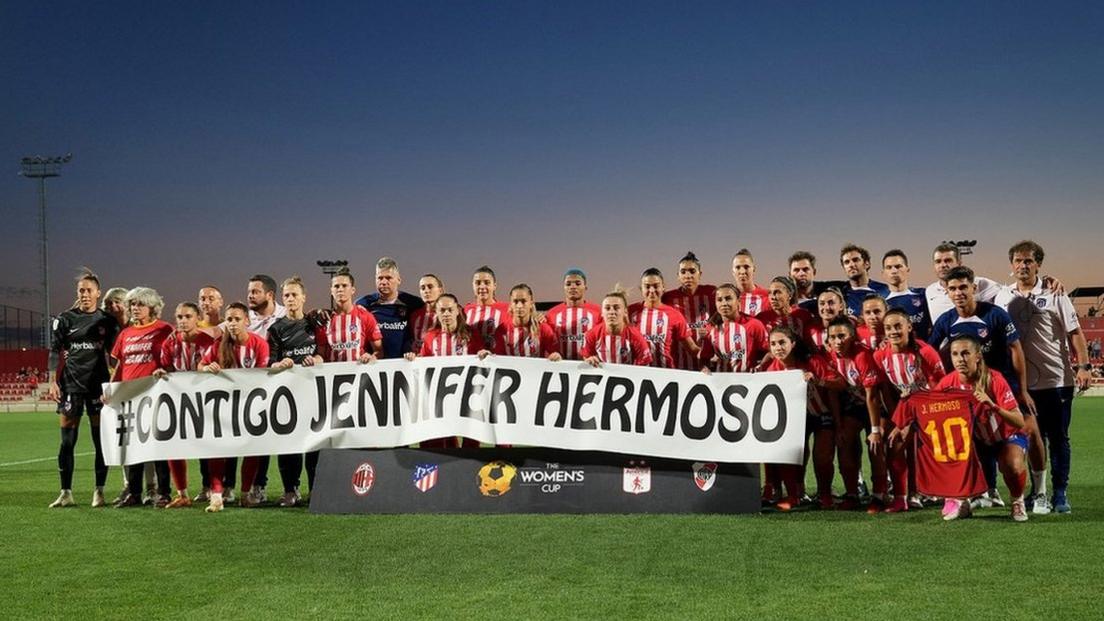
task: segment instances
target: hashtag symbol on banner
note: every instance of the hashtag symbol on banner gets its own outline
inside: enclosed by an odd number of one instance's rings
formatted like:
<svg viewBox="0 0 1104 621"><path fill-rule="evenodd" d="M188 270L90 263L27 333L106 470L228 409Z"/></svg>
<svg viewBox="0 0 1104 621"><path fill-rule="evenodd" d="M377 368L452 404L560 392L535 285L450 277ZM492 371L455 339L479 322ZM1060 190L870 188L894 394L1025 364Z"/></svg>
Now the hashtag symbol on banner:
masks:
<svg viewBox="0 0 1104 621"><path fill-rule="evenodd" d="M134 412L130 409L129 404L118 417L119 425L116 430L119 438L119 446L124 447L129 445L130 438L131 434L134 430Z"/></svg>

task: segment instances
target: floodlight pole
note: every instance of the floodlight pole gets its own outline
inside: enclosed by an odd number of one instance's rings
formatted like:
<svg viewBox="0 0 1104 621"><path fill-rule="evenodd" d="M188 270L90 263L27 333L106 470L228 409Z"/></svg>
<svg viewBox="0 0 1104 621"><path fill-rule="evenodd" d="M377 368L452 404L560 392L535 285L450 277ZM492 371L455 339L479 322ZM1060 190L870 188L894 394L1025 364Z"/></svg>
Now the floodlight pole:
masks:
<svg viewBox="0 0 1104 621"><path fill-rule="evenodd" d="M332 280L332 276L338 272L339 270L348 266L348 261L343 259L339 259L335 260L318 260L316 263L327 277L327 278ZM335 308L334 300L332 295L330 295L330 307L331 309Z"/></svg>
<svg viewBox="0 0 1104 621"><path fill-rule="evenodd" d="M50 157L24 157L21 161L21 175L25 177L38 180L39 186L39 216L41 237L40 242L40 253L41 285L43 293L43 315L42 320L41 343L43 348L49 348L51 323L48 260L48 243L46 207L46 187L45 182L47 178L60 176L61 166L72 159L71 153L64 156Z"/></svg>

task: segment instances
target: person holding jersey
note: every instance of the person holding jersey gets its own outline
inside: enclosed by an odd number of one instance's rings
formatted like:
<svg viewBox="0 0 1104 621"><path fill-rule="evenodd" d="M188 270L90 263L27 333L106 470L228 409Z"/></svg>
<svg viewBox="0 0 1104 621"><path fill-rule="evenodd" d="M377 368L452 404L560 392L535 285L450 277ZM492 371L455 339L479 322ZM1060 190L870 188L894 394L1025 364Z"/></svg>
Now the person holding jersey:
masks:
<svg viewBox="0 0 1104 621"><path fill-rule="evenodd" d="M935 388L942 389L957 388L972 391L982 408L981 419L974 429L981 442L977 450L994 455L1012 499L1011 516L1014 521L1027 521L1028 517L1024 495L1027 475L1026 454L1029 440L1024 433L1025 422L1012 388L1000 372L987 367L983 356L981 343L969 334L953 338L950 348L954 371L943 378ZM943 511L944 518L957 517L963 512L969 513L970 504L960 499L947 499Z"/></svg>
<svg viewBox="0 0 1104 621"><path fill-rule="evenodd" d="M847 387L840 397L841 413L836 437L840 473L845 486L845 496L840 505L840 509L856 509L859 505L859 495L862 445L861 432L866 429L874 494L868 512L872 514L882 511L887 490L886 464L883 443L882 389L883 379L871 351L858 340L855 326L849 318L841 316L833 319L828 328L829 359L847 383Z"/></svg>
<svg viewBox="0 0 1104 621"><path fill-rule="evenodd" d="M770 331L768 343L773 357L766 371L802 370L808 388L806 433L813 437L812 457L817 488L818 506L825 509L832 508L834 504L832 492L834 441L836 422L839 418L839 401L836 392L844 387L845 383L826 358L821 353L814 353L802 339L788 326L779 326ZM779 511L789 511L797 506L803 493L804 469L807 465L810 454L807 438L803 466L789 465L776 465L786 489L786 496L775 505Z"/></svg>
<svg viewBox="0 0 1104 621"><path fill-rule="evenodd" d="M499 324L494 333L493 353L498 355L545 358L552 361L558 361L562 359L559 349L559 340L553 327L547 322L541 320L535 309L533 290L526 284L522 283L514 286L510 291L510 320Z"/></svg>
<svg viewBox="0 0 1104 621"><path fill-rule="evenodd" d="M323 358L317 352L317 333L320 327L304 312L307 299L304 283L297 275L285 280L281 286L281 297L287 312L268 329L269 368L282 371L297 365L308 367L323 363ZM284 492L278 504L282 507L296 507L303 501L300 492L300 473L304 466L303 454L296 453L279 455L277 461ZM312 451L306 454L306 466L309 486L312 491L319 452Z"/></svg>
<svg viewBox="0 0 1104 621"><path fill-rule="evenodd" d="M154 371L153 375L160 378L166 377L169 372L190 371L197 371L199 364L207 350L214 344L214 338L198 328L201 311L197 304L190 302L183 302L177 306L175 312L176 330L163 342L160 353L160 368ZM193 502L188 493L187 459L168 460L168 465L172 481L178 495L166 505L166 509L184 508L192 506Z"/></svg>
<svg viewBox="0 0 1104 621"><path fill-rule="evenodd" d="M173 327L159 318L164 302L155 290L145 287L137 287L129 291L126 298L131 324L119 334L112 350L112 356L117 362L113 375L113 381L126 381L151 376L161 367L161 353L164 343L173 334ZM134 464L127 467L128 494L113 505L118 508L142 505L142 484L145 464ZM159 508L165 508L171 501L168 463L164 461L156 461L154 465L157 479L156 497L153 503Z"/></svg>
<svg viewBox="0 0 1104 621"><path fill-rule="evenodd" d="M629 319L649 343L652 349L652 365L661 368L675 368L672 352L676 344L686 348L697 357L700 348L693 338L685 318L677 309L662 303L662 293L664 289L664 279L660 270L654 267L646 269L642 274L641 281L642 301L628 306Z"/></svg>
<svg viewBox="0 0 1104 621"><path fill-rule="evenodd" d="M102 384L108 381L110 374L107 354L111 351L121 326L111 314L99 308L100 284L98 277L89 270L78 275L76 306L56 316L52 324L48 369L50 381L47 397L58 403L60 442L57 460L61 487L59 497L48 506L55 508L75 506L72 489L75 466L75 451L81 417L87 413L95 453L92 507L103 507L106 503L103 490L109 472L104 460L99 431L102 402Z"/></svg>
<svg viewBox="0 0 1104 621"><path fill-rule="evenodd" d="M586 333L601 321L601 308L596 304L587 301L586 296L588 288L586 275L582 269L573 267L565 271L563 278L564 301L546 312L545 321L552 325L559 337L561 357L568 360L583 360L582 351Z"/></svg>
<svg viewBox="0 0 1104 621"><path fill-rule="evenodd" d="M627 296L623 288L616 286L613 290L605 295L602 301L602 322L590 330L585 337L583 349L583 360L594 367L599 367L604 363L652 366L652 347L639 331L634 327L629 318Z"/></svg>
<svg viewBox="0 0 1104 621"><path fill-rule="evenodd" d="M710 321L716 311L715 302L715 287L707 284L701 284L702 268L700 261L692 251L679 260L678 271L679 288L670 290L664 293L661 299L662 303L677 309L685 318L691 331L691 335L697 345L701 347L708 335ZM677 342L674 349L675 361L675 368L686 370L697 370L700 366L697 356Z"/></svg>
<svg viewBox="0 0 1104 621"><path fill-rule="evenodd" d="M206 353L200 363L198 371L217 374L226 369L267 368L270 355L267 341L249 330L249 309L242 302L233 302L227 308L224 324L225 332ZM257 507L261 502L250 492L256 477L259 461L258 456L249 456L241 459L240 493L240 507ZM210 459L209 463L212 491L206 512L218 512L223 510L223 477L226 459Z"/></svg>
<svg viewBox="0 0 1104 621"><path fill-rule="evenodd" d="M752 372L758 365L768 350L767 330L759 320L743 313L740 303L740 293L736 285L725 283L715 289L715 302L716 312L709 320L707 332L700 351L698 368L705 372Z"/></svg>
<svg viewBox="0 0 1104 621"><path fill-rule="evenodd" d="M919 390L929 389L937 384L945 374L939 355L930 345L916 339L908 313L900 309L890 309L883 318L884 342L874 353L875 360L891 389L887 391L886 409L892 412L896 407L898 398ZM895 497L885 511L891 513L907 511L910 505L915 509L923 506L918 497L908 498L910 475L910 451L906 446L890 447L887 457Z"/></svg>

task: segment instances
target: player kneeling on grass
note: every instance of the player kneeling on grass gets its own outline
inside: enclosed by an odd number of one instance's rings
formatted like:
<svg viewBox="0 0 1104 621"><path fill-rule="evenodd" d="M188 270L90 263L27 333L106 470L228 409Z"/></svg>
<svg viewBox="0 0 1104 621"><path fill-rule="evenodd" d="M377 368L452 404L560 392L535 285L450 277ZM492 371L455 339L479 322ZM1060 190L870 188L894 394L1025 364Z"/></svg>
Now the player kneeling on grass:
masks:
<svg viewBox="0 0 1104 621"><path fill-rule="evenodd" d="M979 451L996 455L998 465L1012 497L1011 516L1016 521L1028 520L1024 496L1027 473L1025 457L1028 447L1028 439L1022 431L1025 421L1009 384L999 372L988 369L983 358L980 342L970 336L962 336L953 340L950 347L952 363L956 372L945 376L938 385L938 389L958 388L972 390L981 407L979 421L975 428L976 434L981 441ZM945 517L949 508L945 504L944 513Z"/></svg>

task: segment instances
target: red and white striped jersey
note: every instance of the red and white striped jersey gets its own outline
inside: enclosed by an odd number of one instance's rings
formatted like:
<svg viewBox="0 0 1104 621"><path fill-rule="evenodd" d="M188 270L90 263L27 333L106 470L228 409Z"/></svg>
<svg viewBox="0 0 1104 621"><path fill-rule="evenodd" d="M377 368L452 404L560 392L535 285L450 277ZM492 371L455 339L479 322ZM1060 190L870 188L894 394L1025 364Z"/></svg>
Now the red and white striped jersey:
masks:
<svg viewBox="0 0 1104 621"><path fill-rule="evenodd" d="M848 387L847 392L853 408L861 404L865 406L866 394L866 389L875 387L883 381L883 376L870 350L863 346L856 344L849 353L843 355L831 352L827 355L838 373L847 381Z"/></svg>
<svg viewBox="0 0 1104 621"><path fill-rule="evenodd" d="M266 339L259 336L255 333L248 333L248 338L244 344L235 344L234 351L234 364L232 368L267 368L269 361L269 347ZM200 364L208 364L219 361L219 348L223 339L220 338L214 342L204 355Z"/></svg>
<svg viewBox="0 0 1104 621"><path fill-rule="evenodd" d="M692 294L682 288L675 289L665 292L662 297L662 302L678 310L684 317L688 324L691 335L699 346L703 345L705 338L697 338L696 330L707 328L709 320L716 311L715 304L715 297L716 287L709 285L700 285ZM680 342L674 345L675 368L687 370L699 370L698 358Z"/></svg>
<svg viewBox="0 0 1104 621"><path fill-rule="evenodd" d="M897 353L886 343L874 352L875 360L889 382L899 390L912 392L933 387L944 377L945 373L938 353L929 345L921 341L916 341L917 349Z"/></svg>
<svg viewBox="0 0 1104 621"><path fill-rule="evenodd" d="M498 325L510 319L509 310L509 304L505 302L497 302L487 305L481 305L475 302L471 302L464 306L465 319L469 327L480 335L483 343L494 343L494 332Z"/></svg>
<svg viewBox="0 0 1104 621"><path fill-rule="evenodd" d="M435 320L435 313L431 306L424 306L414 311L409 318L409 327L412 337L412 344L411 351L416 353L420 352L424 339L425 334L434 328Z"/></svg>
<svg viewBox="0 0 1104 621"><path fill-rule="evenodd" d="M631 324L636 327L652 348L652 365L661 368L674 368L672 349L673 343L682 341L691 335L685 319L679 311L665 304L660 304L654 308L649 308L639 302L629 306L629 315Z"/></svg>
<svg viewBox="0 0 1104 621"><path fill-rule="evenodd" d="M877 334L866 325L862 324L856 328L856 339L862 344L872 351L879 348L884 337L884 334Z"/></svg>
<svg viewBox="0 0 1104 621"><path fill-rule="evenodd" d="M554 328L558 336L560 347L560 352L564 359L573 360L579 360L583 359L582 350L586 333L601 322L601 310L599 306L593 303L583 302L581 306L572 307L562 303L549 310L545 315L545 321Z"/></svg>
<svg viewBox="0 0 1104 621"><path fill-rule="evenodd" d="M720 326L710 325L707 338L703 340L702 349L699 355L699 367L708 366L719 372L752 372L768 350L767 332L760 320L741 314L737 321L726 321Z"/></svg>
<svg viewBox="0 0 1104 621"><path fill-rule="evenodd" d="M327 362L353 362L358 360L361 355L372 351L374 342L382 340L382 333L373 314L362 306L354 305L351 311L344 313L334 313L326 326L317 331L316 340L319 345L319 352Z"/></svg>
<svg viewBox="0 0 1104 621"><path fill-rule="evenodd" d="M781 315L769 307L755 317L762 323L768 332L780 325L787 325L799 335L804 335L807 327L817 322L815 317L808 311L798 306L793 306L787 315Z"/></svg>
<svg viewBox="0 0 1104 621"><path fill-rule="evenodd" d="M740 309L745 314L754 317L766 310L770 308L768 290L759 286L755 286L752 290L745 292L741 292L739 300Z"/></svg>
<svg viewBox="0 0 1104 621"><path fill-rule="evenodd" d="M777 371L797 369L811 373L814 377L823 381L831 381L838 375L833 366L823 354L814 354L808 361L802 362L791 368L786 367L782 361L775 359L768 365L766 371ZM831 413L826 388L818 387L813 382L807 382L807 414L818 416Z"/></svg>
<svg viewBox="0 0 1104 621"><path fill-rule="evenodd" d="M472 332L468 340L458 339L455 333L446 332L435 328L424 334L424 340L418 355L431 357L438 356L458 356L475 354L484 349L482 340L478 333Z"/></svg>
<svg viewBox="0 0 1104 621"><path fill-rule="evenodd" d="M161 357L161 365L164 369L174 371L196 371L205 354L215 344L215 339L205 332L197 332L196 337L191 341L182 340L179 332L175 332L162 344Z"/></svg>
<svg viewBox="0 0 1104 621"><path fill-rule="evenodd" d="M812 351L821 352L826 352L828 348L826 343L827 333L827 329L822 322L818 320L806 326L804 334L804 339Z"/></svg>
<svg viewBox="0 0 1104 621"><path fill-rule="evenodd" d="M520 327L513 325L513 321L508 321L499 325L496 329L494 339L494 354L499 355L542 358L559 351L559 342L554 328L546 322L539 323L539 336L534 340L529 326Z"/></svg>
<svg viewBox="0 0 1104 621"><path fill-rule="evenodd" d="M583 352L584 359L595 355L602 363L627 364L642 366L650 366L652 362L652 348L636 328L626 325L619 335L609 334L603 321L590 330L585 337Z"/></svg>

